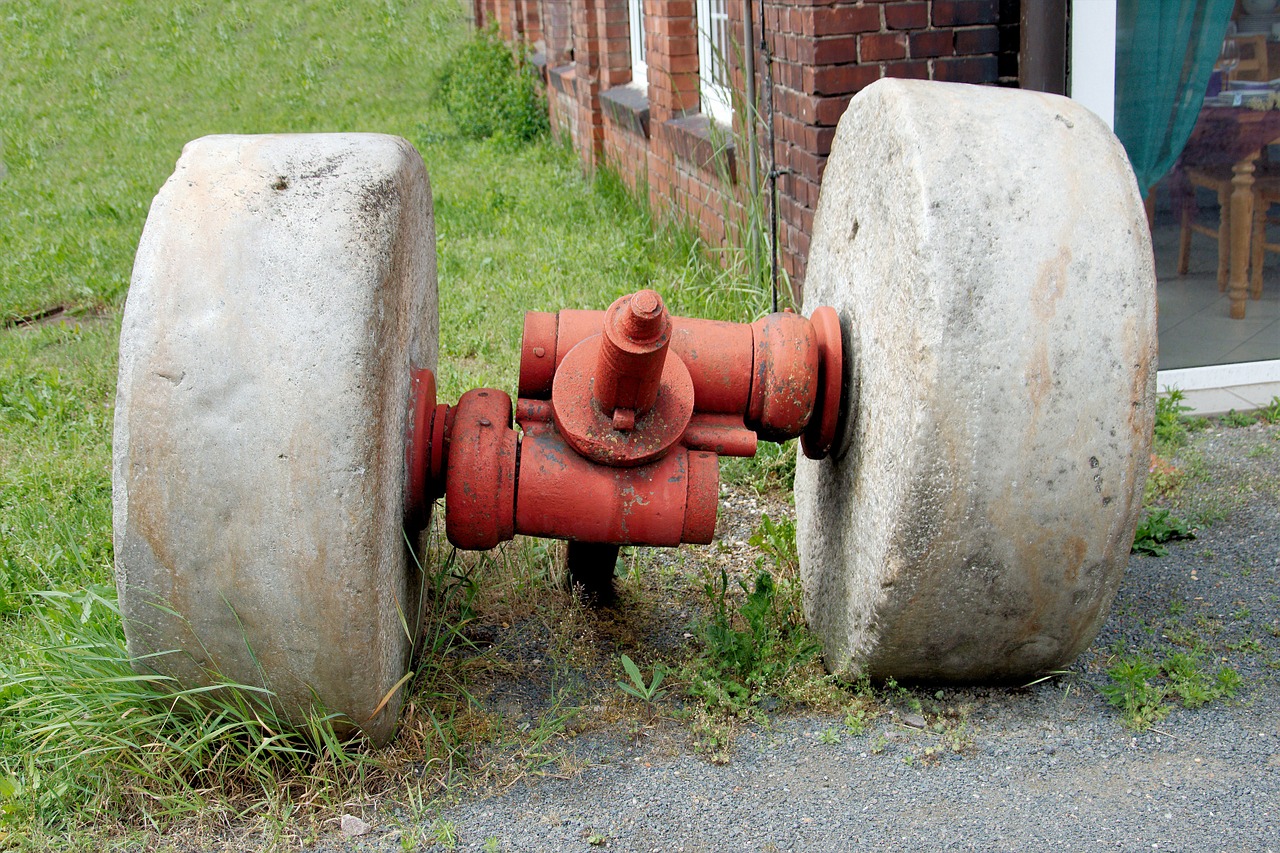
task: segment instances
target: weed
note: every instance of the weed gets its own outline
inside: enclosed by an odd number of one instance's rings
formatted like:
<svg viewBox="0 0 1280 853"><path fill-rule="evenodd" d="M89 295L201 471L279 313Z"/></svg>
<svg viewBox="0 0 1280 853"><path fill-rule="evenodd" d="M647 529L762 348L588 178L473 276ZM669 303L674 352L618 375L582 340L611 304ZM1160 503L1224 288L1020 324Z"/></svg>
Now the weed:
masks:
<svg viewBox="0 0 1280 853"><path fill-rule="evenodd" d="M1195 538L1191 528L1187 522L1172 516L1167 508L1147 509L1145 517L1136 529L1132 552L1165 557L1169 551L1162 544L1174 540Z"/></svg>
<svg viewBox="0 0 1280 853"><path fill-rule="evenodd" d="M1269 456L1274 453L1274 448L1270 446L1259 444L1249 450L1245 455L1249 458L1259 458Z"/></svg>
<svg viewBox="0 0 1280 853"><path fill-rule="evenodd" d="M763 513L759 525L749 538L749 544L762 552L764 556L759 560L770 559L778 568L780 575L793 578L799 570L799 558L796 543L796 527L794 519L784 518L775 522L767 513Z"/></svg>
<svg viewBox="0 0 1280 853"><path fill-rule="evenodd" d="M1280 395L1273 397L1269 404L1256 412L1258 419L1269 424L1280 424Z"/></svg>
<svg viewBox="0 0 1280 853"><path fill-rule="evenodd" d="M1159 661L1150 653L1123 654L1107 671L1109 682L1101 688L1102 695L1121 712L1126 725L1139 730L1148 728L1168 715L1175 702L1187 708L1194 708L1211 701L1234 697L1242 685L1241 677L1231 667L1223 667L1211 674L1206 669L1200 651L1193 649L1187 652L1176 652Z"/></svg>
<svg viewBox="0 0 1280 853"><path fill-rule="evenodd" d="M1232 621L1240 622L1249 620L1251 614L1251 610L1247 606L1239 605L1231 614Z"/></svg>
<svg viewBox="0 0 1280 853"><path fill-rule="evenodd" d="M1183 469L1161 456L1152 454L1146 483L1144 487L1144 504L1149 504L1159 500L1170 500L1182 492L1187 480L1187 474Z"/></svg>
<svg viewBox="0 0 1280 853"><path fill-rule="evenodd" d="M1255 423L1257 419L1255 415L1250 413L1240 413L1233 409L1219 418L1222 425L1233 428L1247 427Z"/></svg>
<svg viewBox="0 0 1280 853"><path fill-rule="evenodd" d="M865 705L860 704L847 710L844 720L845 731L851 736L860 736L866 733L867 724L872 718Z"/></svg>
<svg viewBox="0 0 1280 853"><path fill-rule="evenodd" d="M739 713L753 706L766 696L779 693L790 676L816 659L820 647L803 626L798 612L795 582L785 582L781 588L768 571L760 570L752 588L739 581L746 598L735 613L728 605L728 574L722 567L718 576L704 579L704 592L712 605L712 616L701 627L702 653L691 666L689 692L709 705L731 713Z"/></svg>
<svg viewBox="0 0 1280 853"><path fill-rule="evenodd" d="M1170 709L1165 703L1169 689L1159 681L1162 673L1159 666L1148 658L1134 655L1125 657L1108 669L1107 674L1111 681L1102 688L1102 692L1109 702L1120 709L1127 723L1135 729L1144 729L1167 716Z"/></svg>
<svg viewBox="0 0 1280 853"><path fill-rule="evenodd" d="M1236 642L1224 644L1229 650L1243 653L1258 654L1263 651L1263 647L1260 641L1254 637L1246 637Z"/></svg>
<svg viewBox="0 0 1280 853"><path fill-rule="evenodd" d="M445 849L451 850L457 847L458 840L456 826L450 821L442 818L436 820L433 829L434 843L439 845Z"/></svg>
<svg viewBox="0 0 1280 853"><path fill-rule="evenodd" d="M1209 423L1204 418L1190 418L1185 414L1193 409L1185 403L1185 396L1182 391L1176 388L1166 388L1165 393L1157 397L1153 431L1158 453L1163 456L1167 450L1175 449L1185 444L1191 431L1202 429Z"/></svg>
<svg viewBox="0 0 1280 853"><path fill-rule="evenodd" d="M841 737L837 727L828 727L819 733L817 737L818 742L827 745L835 745L841 743Z"/></svg>
<svg viewBox="0 0 1280 853"><path fill-rule="evenodd" d="M666 692L660 689L665 673L665 669L661 663L654 665L652 680L646 680L639 668L628 655L624 654L620 656L621 663L631 683L620 681L616 682L619 688L624 692L651 705Z"/></svg>

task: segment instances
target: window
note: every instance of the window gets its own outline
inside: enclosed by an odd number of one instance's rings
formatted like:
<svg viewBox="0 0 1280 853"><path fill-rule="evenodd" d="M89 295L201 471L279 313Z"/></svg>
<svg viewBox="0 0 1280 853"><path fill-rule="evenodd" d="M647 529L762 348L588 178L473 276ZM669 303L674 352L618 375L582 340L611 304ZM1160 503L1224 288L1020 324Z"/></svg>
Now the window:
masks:
<svg viewBox="0 0 1280 853"><path fill-rule="evenodd" d="M647 86L647 68L645 48L646 43L644 25L645 27L644 0L628 0L630 31L630 47L632 78L632 83L641 86Z"/></svg>
<svg viewBox="0 0 1280 853"><path fill-rule="evenodd" d="M727 0L697 0L698 26L698 46L700 93L703 113L719 122L727 124L733 119L730 96L729 51L729 26Z"/></svg>

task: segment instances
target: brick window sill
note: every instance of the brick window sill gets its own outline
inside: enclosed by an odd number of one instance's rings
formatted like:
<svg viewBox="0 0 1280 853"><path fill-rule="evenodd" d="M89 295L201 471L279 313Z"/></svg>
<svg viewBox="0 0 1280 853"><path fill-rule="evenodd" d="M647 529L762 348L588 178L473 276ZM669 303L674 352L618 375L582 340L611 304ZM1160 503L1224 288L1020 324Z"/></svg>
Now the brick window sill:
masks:
<svg viewBox="0 0 1280 853"><path fill-rule="evenodd" d="M600 95L601 106L604 112L614 124L648 140L650 133L650 113L647 90L628 84L603 91Z"/></svg>
<svg viewBox="0 0 1280 853"><path fill-rule="evenodd" d="M574 96L574 84L576 67L573 63L556 67L548 68L546 72L548 83L560 93Z"/></svg>
<svg viewBox="0 0 1280 853"><path fill-rule="evenodd" d="M667 121L664 128L675 155L683 161L704 170L727 176L730 183L737 183L735 146L730 136L731 131L703 114L695 114Z"/></svg>

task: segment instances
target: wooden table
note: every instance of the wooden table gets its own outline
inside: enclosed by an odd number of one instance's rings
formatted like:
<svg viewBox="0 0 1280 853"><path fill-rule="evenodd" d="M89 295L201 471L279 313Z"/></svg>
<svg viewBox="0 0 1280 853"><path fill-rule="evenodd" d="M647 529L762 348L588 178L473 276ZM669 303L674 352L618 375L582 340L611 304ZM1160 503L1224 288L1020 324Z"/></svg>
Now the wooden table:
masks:
<svg viewBox="0 0 1280 853"><path fill-rule="evenodd" d="M1231 165L1233 176L1229 211L1224 211L1230 224L1230 250L1228 291L1230 318L1243 319L1246 314L1254 200L1253 187L1256 162L1265 146L1280 139L1280 110L1259 110L1242 107L1205 105L1180 160L1187 166Z"/></svg>

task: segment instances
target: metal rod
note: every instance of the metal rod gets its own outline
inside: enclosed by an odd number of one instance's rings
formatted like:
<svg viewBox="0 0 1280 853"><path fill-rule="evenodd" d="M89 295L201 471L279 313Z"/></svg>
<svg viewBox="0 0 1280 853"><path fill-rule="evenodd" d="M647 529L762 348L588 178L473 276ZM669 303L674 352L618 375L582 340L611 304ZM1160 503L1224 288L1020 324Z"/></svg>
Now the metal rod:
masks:
<svg viewBox="0 0 1280 853"><path fill-rule="evenodd" d="M778 308L778 262L777 171L774 124L774 97L772 71L772 56L766 37L767 32L764 0L760 1L760 46L765 65L766 109L767 131L769 152L770 210L770 234L772 309L776 314Z"/></svg>
<svg viewBox="0 0 1280 853"><path fill-rule="evenodd" d="M749 215L750 243L749 247L754 288L759 282L759 204L760 188L758 169L759 157L757 131L758 106L756 102L755 85L754 38L751 0L744 0L743 30L745 89L746 107L744 121L747 138L750 200Z"/></svg>

